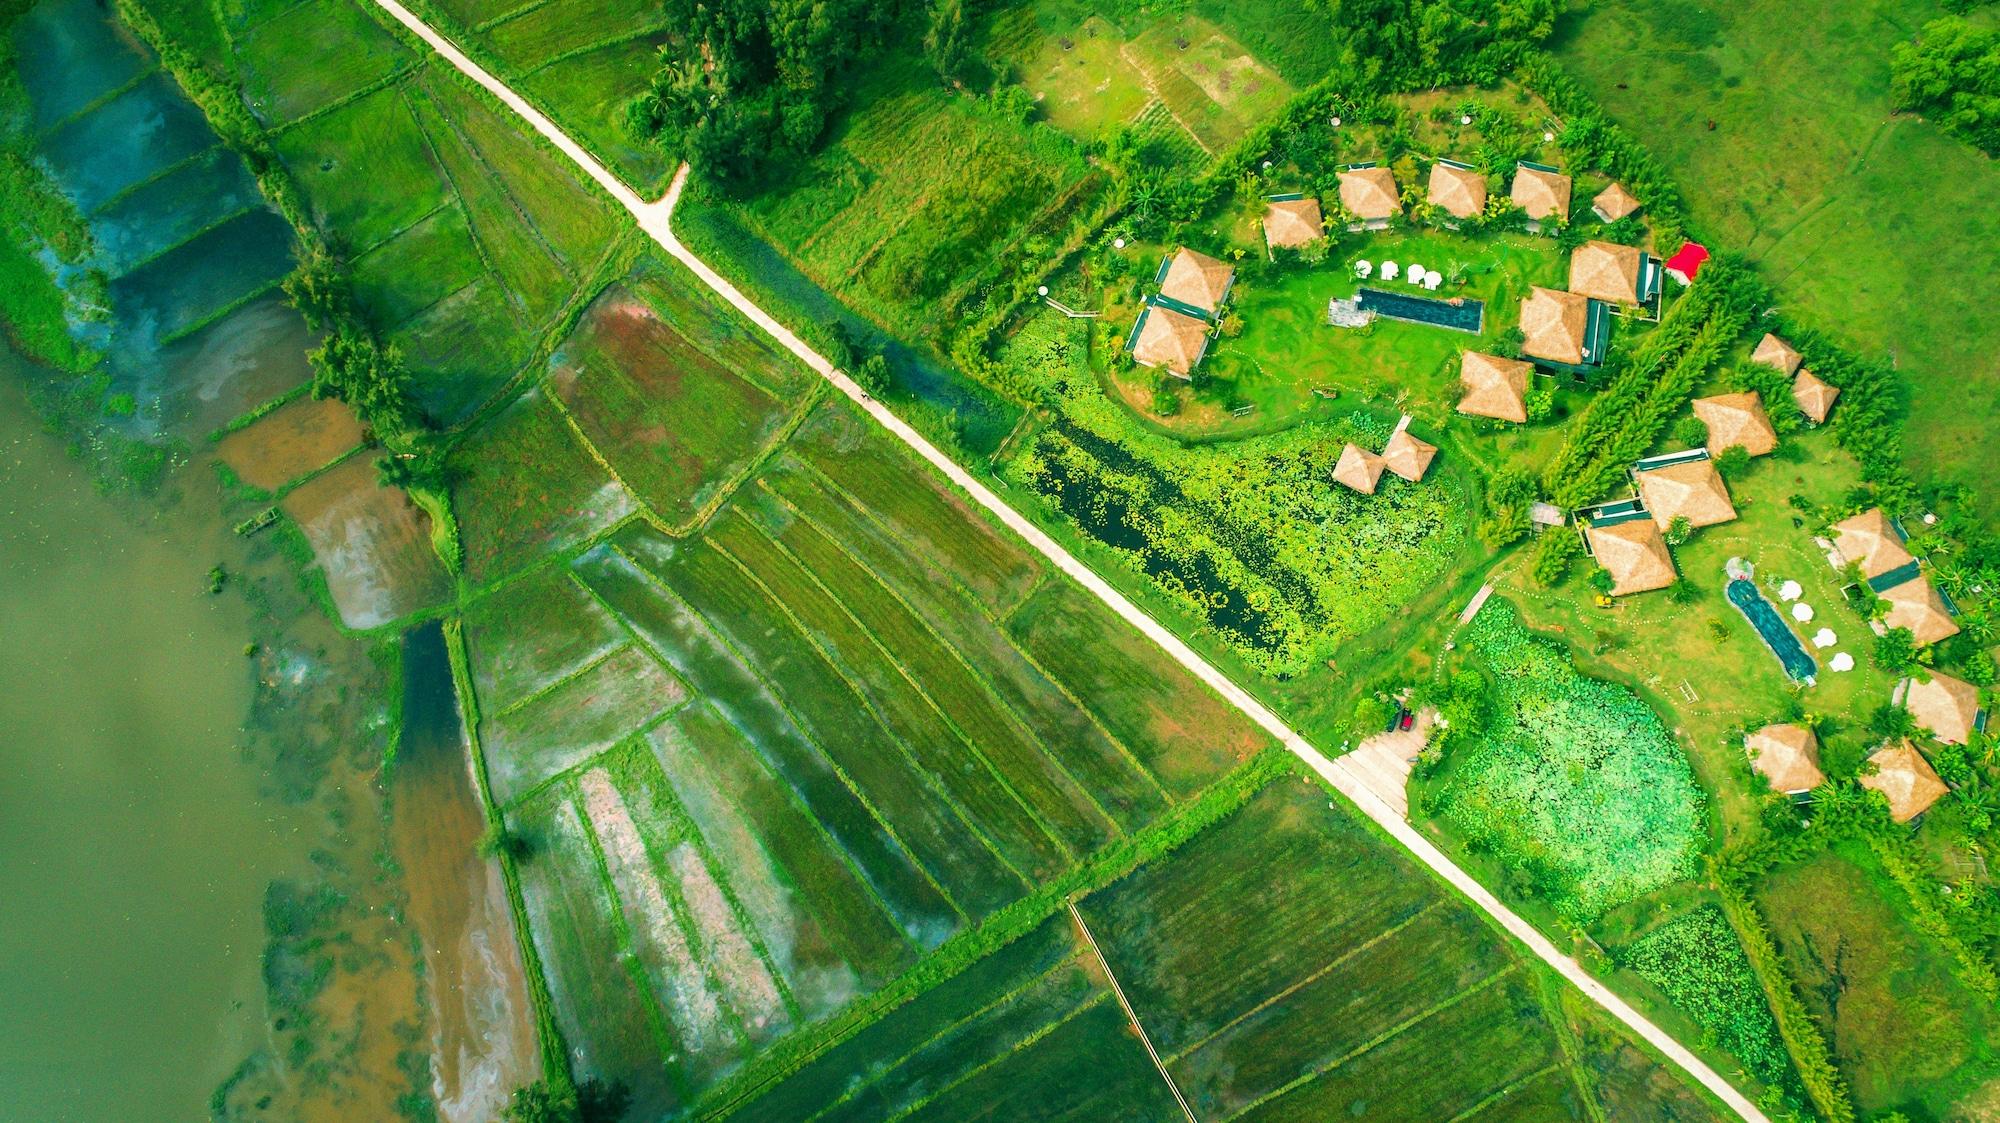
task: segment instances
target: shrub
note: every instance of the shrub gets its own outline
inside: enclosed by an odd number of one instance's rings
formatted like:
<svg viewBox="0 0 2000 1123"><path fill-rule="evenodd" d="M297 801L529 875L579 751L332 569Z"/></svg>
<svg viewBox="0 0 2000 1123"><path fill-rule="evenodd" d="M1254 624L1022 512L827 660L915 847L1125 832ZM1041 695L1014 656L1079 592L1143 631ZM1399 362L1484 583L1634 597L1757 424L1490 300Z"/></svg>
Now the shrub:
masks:
<svg viewBox="0 0 2000 1123"><path fill-rule="evenodd" d="M1582 554L1582 545L1577 536L1560 528L1545 533L1537 543L1532 562L1531 577L1535 584L1544 589L1554 588L1565 579L1574 560Z"/></svg>

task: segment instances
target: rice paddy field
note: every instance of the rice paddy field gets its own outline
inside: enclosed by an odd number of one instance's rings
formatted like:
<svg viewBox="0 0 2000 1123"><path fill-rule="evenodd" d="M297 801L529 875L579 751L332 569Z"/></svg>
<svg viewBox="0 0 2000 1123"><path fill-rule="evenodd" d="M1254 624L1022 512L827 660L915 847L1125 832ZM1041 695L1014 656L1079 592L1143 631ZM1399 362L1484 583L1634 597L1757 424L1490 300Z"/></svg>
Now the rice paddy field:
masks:
<svg viewBox="0 0 2000 1123"><path fill-rule="evenodd" d="M1154 1120L1181 1116L1177 1094L1200 1119L1599 1119L1639 1106L1604 1076L1631 1065L1630 1048L1576 1012L1471 911L1380 845L1356 820L1326 808L1323 789L1286 774L1178 849L1076 898L1035 928L715 1113L730 1120L995 1119ZM1706 1106L1670 1082L1649 1090L1646 1108L1679 1119L1710 1119Z"/></svg>
<svg viewBox="0 0 2000 1123"><path fill-rule="evenodd" d="M224 11L220 24L229 69L242 76L246 103L269 133L277 154L303 189L310 214L353 260L359 303L419 373L418 396L423 407L444 426L463 424L534 357L549 329L589 291L621 245L609 202L581 180L568 163L523 134L448 68L439 69L384 28L370 7L345 0L317 0L297 6ZM173 34L194 35L194 15L167 28Z"/></svg>
<svg viewBox="0 0 2000 1123"><path fill-rule="evenodd" d="M1994 162L1930 122L1889 111L1889 51L1945 9L1937 3L1754 3L1717 7L1597 1L1562 23L1553 42L1563 63L1617 119L1639 136L1679 179L1711 247L1748 252L1777 284L1788 312L1868 352L1893 356L1913 391L1905 452L1919 479L1935 474L1971 483L1990 520L2000 505L1974 459L2000 408L2000 355L1989 319L1963 314L1994 295L1987 254L1998 220L1989 202L2000 181Z"/></svg>
<svg viewBox="0 0 2000 1123"><path fill-rule="evenodd" d="M1266 745L1252 725L1063 581L840 400L822 398L801 368L778 357L676 266L645 259L587 309L514 405L486 416L458 445L452 477L466 561L457 653L488 789L514 838L535 957L547 981L554 1023L578 1075L622 1081L646 1110L686 1111L791 1035L811 1031L1106 848L1176 813ZM1078 1041L1123 1039L1114 1006L1071 1022ZM1077 658L1086 636L1099 657Z"/></svg>

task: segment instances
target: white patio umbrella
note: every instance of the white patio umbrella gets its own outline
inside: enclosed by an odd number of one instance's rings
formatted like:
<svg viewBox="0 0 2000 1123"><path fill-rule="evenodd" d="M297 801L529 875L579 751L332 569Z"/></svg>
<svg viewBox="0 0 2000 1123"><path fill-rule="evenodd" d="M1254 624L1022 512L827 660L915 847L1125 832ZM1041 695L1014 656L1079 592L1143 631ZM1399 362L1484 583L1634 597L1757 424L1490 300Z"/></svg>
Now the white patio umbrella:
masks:
<svg viewBox="0 0 2000 1123"><path fill-rule="evenodd" d="M1365 260L1357 260L1354 265L1354 271L1358 277L1365 279L1371 276L1374 270L1374 266L1372 262Z"/></svg>
<svg viewBox="0 0 2000 1123"><path fill-rule="evenodd" d="M1815 647L1823 649L1834 645L1837 641L1836 635L1831 629L1823 627L1817 631L1812 640Z"/></svg>
<svg viewBox="0 0 2000 1123"><path fill-rule="evenodd" d="M1397 263L1393 261L1386 261L1380 265L1380 276L1385 280L1395 280L1399 272L1399 267Z"/></svg>
<svg viewBox="0 0 2000 1123"><path fill-rule="evenodd" d="M1792 606L1791 613L1795 621L1802 623L1811 621L1814 616L1814 611L1810 605L1800 601Z"/></svg>
<svg viewBox="0 0 2000 1123"><path fill-rule="evenodd" d="M1789 602L1797 600L1802 594L1802 586L1796 580L1787 580L1780 586L1779 595L1782 601Z"/></svg>
<svg viewBox="0 0 2000 1123"><path fill-rule="evenodd" d="M1839 652L1834 655L1829 662L1829 669L1836 672L1845 672L1851 670L1855 664L1852 656L1844 652Z"/></svg>
<svg viewBox="0 0 2000 1123"><path fill-rule="evenodd" d="M1424 287L1428 290L1435 290L1439 288L1443 279L1442 274L1431 270L1425 277L1423 283Z"/></svg>
<svg viewBox="0 0 2000 1123"><path fill-rule="evenodd" d="M1406 277L1409 283L1414 285L1421 284L1427 270L1422 264L1413 263L1408 266Z"/></svg>

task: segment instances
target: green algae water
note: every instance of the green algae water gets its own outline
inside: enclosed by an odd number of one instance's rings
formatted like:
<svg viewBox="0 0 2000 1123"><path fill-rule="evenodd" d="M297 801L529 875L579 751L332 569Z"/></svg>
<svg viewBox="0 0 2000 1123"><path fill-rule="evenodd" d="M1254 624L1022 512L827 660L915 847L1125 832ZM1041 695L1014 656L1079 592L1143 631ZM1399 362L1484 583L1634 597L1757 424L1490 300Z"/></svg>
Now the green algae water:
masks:
<svg viewBox="0 0 2000 1123"><path fill-rule="evenodd" d="M97 493L89 470L43 430L24 402L22 366L0 347L0 1120L205 1120L209 1096L263 1035L261 899L267 882L297 865L302 847L283 813L257 797L256 778L238 748L253 686L243 651L249 628L240 598L202 593L217 528L200 519Z"/></svg>

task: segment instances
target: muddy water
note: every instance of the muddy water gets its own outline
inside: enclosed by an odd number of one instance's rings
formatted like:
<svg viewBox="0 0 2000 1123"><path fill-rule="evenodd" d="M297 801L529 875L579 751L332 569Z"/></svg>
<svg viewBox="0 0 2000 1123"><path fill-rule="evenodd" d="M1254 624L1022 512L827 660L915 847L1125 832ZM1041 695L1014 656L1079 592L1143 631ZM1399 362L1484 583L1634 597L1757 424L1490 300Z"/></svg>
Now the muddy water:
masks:
<svg viewBox="0 0 2000 1123"><path fill-rule="evenodd" d="M203 596L214 526L100 496L88 469L38 426L22 398L25 372L0 348L0 1013L0 1120L205 1119L207 1097L262 1034L260 899L269 880L302 864L304 848L293 815L257 798L257 779L237 748L253 687L243 650L251 628L241 598Z"/></svg>
<svg viewBox="0 0 2000 1123"><path fill-rule="evenodd" d="M432 1091L445 1123L472 1123L496 1117L514 1088L532 1082L540 1073L540 1062L508 897L498 864L477 853L485 818L470 769L463 727L441 627L434 622L406 634L403 646L404 724L396 758L392 795L397 809L393 830L398 859L405 871L409 916L420 932L426 966L425 983L430 1010Z"/></svg>

